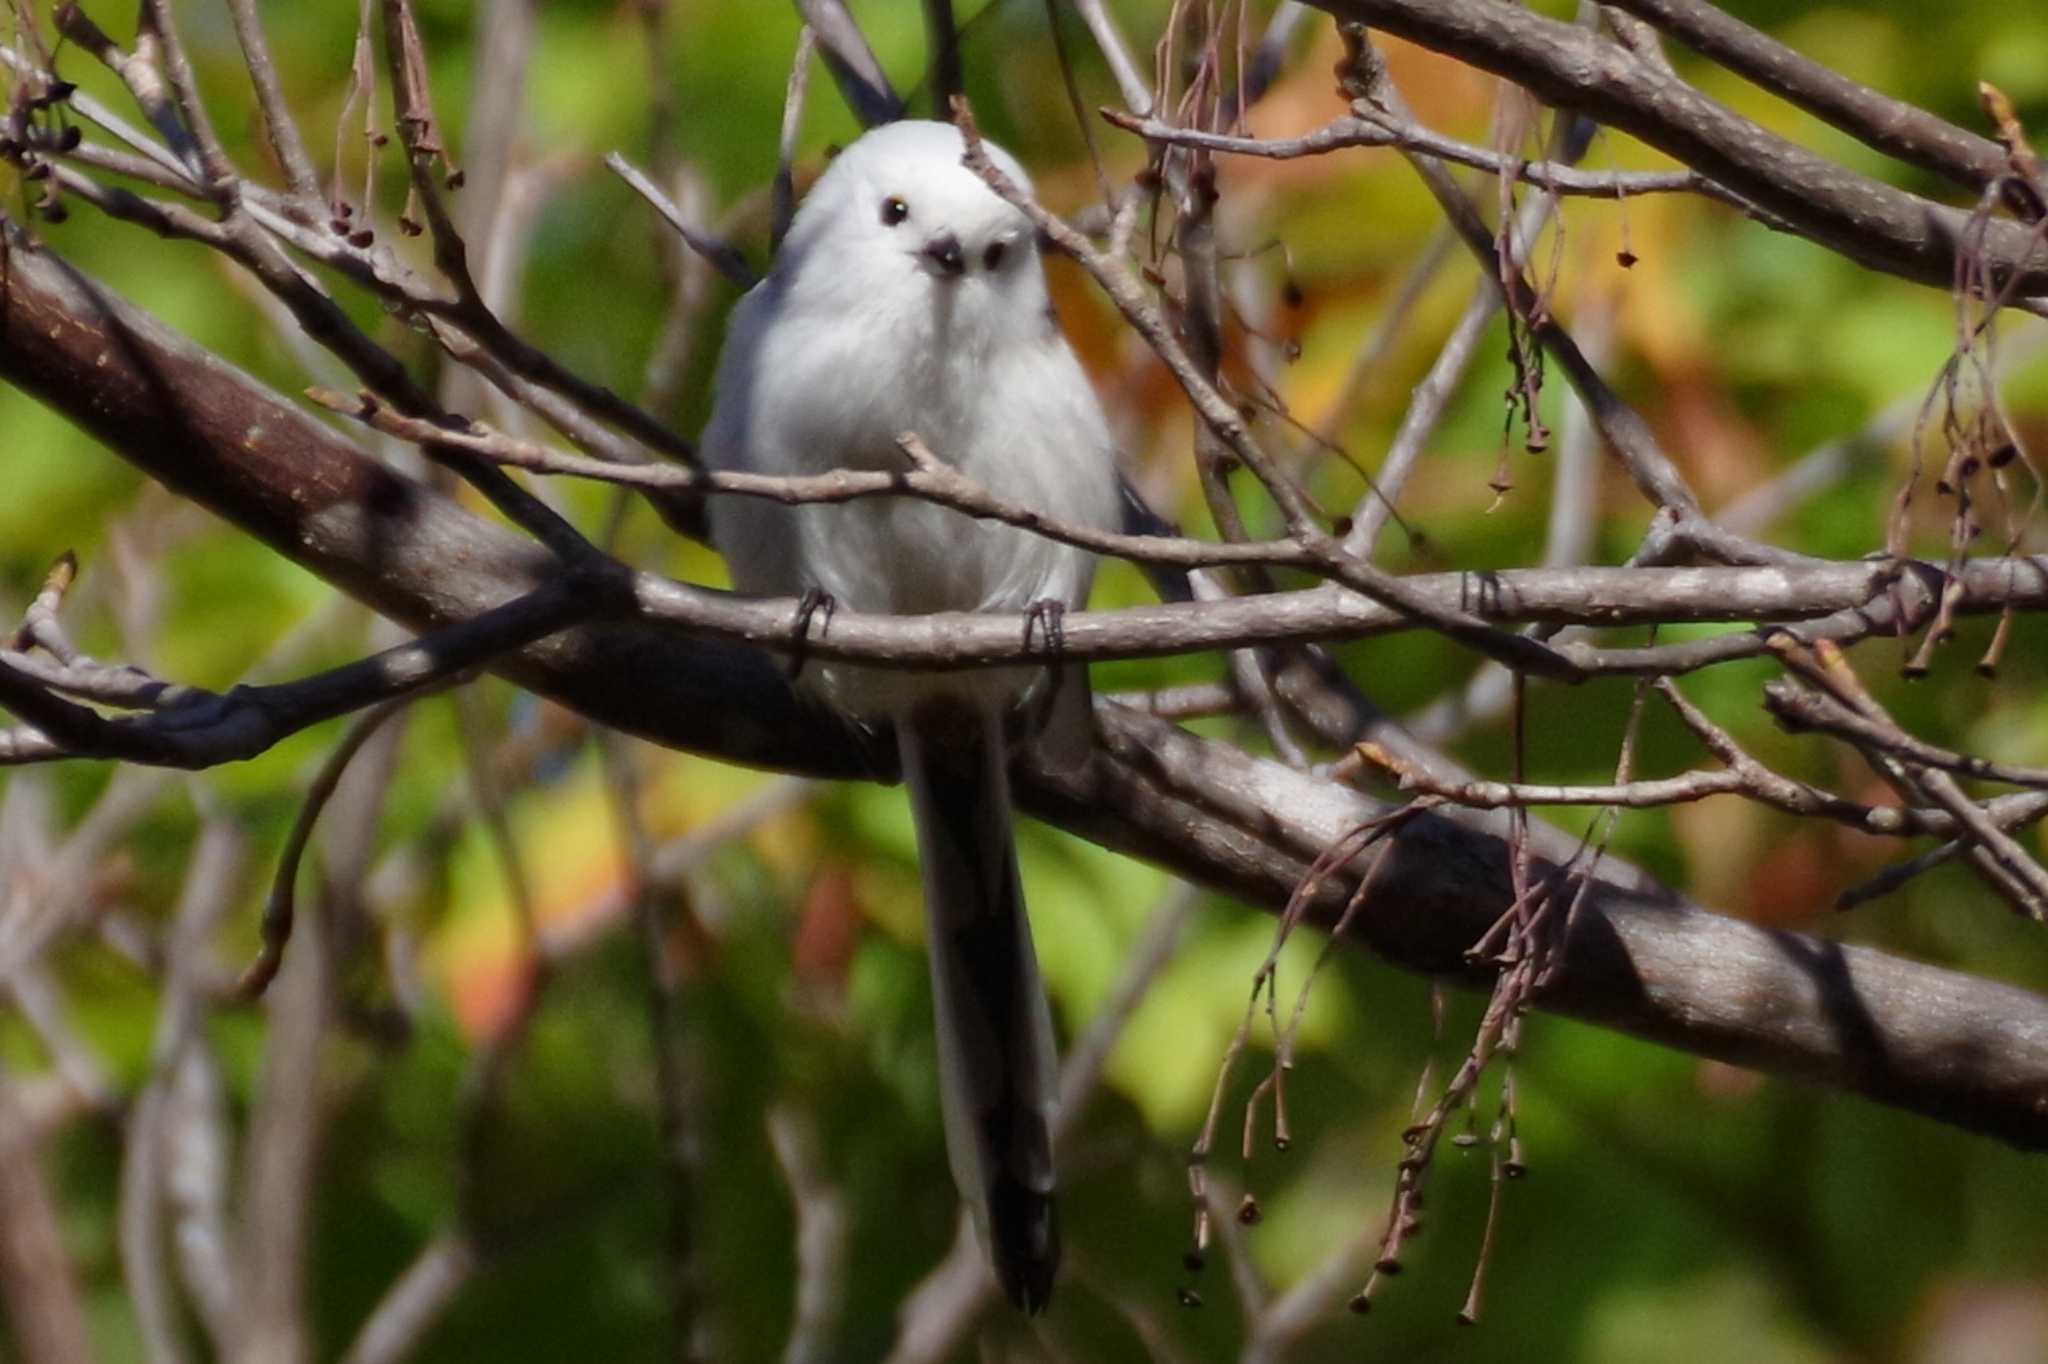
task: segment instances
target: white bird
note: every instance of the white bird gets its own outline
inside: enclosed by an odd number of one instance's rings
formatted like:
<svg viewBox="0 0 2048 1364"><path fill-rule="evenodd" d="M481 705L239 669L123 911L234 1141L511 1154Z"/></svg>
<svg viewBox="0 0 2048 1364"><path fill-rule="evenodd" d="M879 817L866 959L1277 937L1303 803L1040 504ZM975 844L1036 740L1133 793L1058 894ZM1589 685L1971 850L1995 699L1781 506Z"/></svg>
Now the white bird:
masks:
<svg viewBox="0 0 2048 1364"><path fill-rule="evenodd" d="M1075 525L1114 528L1119 508L1111 438L1091 386L1053 317L1031 221L963 164L964 138L949 124L908 120L875 128L841 152L804 199L770 274L738 303L730 322L702 452L709 467L786 475L908 467L897 440L908 431L986 490ZM1028 711L1066 727L1064 750L1086 752L1088 711L1080 669L1015 668L935 673L834 666L812 669L810 683L831 705L861 722L893 724L919 833L948 1155L1003 1290L1027 1312L1046 1305L1059 1254L1050 1130L1056 1075L1053 1038L1017 872L1006 770L1006 723ZM716 498L711 529L740 592L822 598L857 612L1006 611L1082 605L1094 572L1091 555L1034 534L902 496L795 508L751 497ZM993 162L1019 187L1029 180L1010 155L984 143Z"/></svg>

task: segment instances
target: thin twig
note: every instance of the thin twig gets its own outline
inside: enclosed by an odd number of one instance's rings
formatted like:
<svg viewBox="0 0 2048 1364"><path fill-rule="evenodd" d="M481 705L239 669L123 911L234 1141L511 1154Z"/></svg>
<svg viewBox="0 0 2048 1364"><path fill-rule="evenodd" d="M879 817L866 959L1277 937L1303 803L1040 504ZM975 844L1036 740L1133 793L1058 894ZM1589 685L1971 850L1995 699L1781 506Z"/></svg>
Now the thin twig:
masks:
<svg viewBox="0 0 2048 1364"><path fill-rule="evenodd" d="M800 29L787 82L778 143L777 165L771 185L770 250L777 252L795 214L794 162L796 142L800 131L816 43L816 32L807 24ZM668 221L690 240L681 222L680 214L658 202L650 200ZM627 173L608 156L607 165L623 176ZM641 183L629 177L627 182L639 190Z"/></svg>
<svg viewBox="0 0 2048 1364"><path fill-rule="evenodd" d="M352 724L315 775L284 845L261 919L261 950L241 976L235 991L242 999L259 999L277 973L292 932L299 866L319 815L336 790L353 757L377 730L415 698L403 697L383 702L367 711Z"/></svg>
<svg viewBox="0 0 2048 1364"><path fill-rule="evenodd" d="M1694 171L1656 172L1586 171L1551 162L1522 160L1439 134L1410 120L1388 116L1370 120L1355 116L1342 118L1308 134L1287 138L1263 139L1228 135L1186 128L1105 108L1101 116L1117 127L1151 141L1227 154L1282 160L1321 155L1347 148L1399 148L1507 176L1557 194L1613 199L1668 193L1697 193L1741 206L1740 200Z"/></svg>
<svg viewBox="0 0 2048 1364"><path fill-rule="evenodd" d="M680 209L643 173L633 166L617 151L605 156L605 165L623 180L655 209L697 254L715 268L731 283L742 290L751 288L760 278L737 249L729 243L705 235L685 218Z"/></svg>
<svg viewBox="0 0 2048 1364"><path fill-rule="evenodd" d="M255 0L230 0L229 7L238 41L262 111L265 130L292 194L310 204L318 203L321 195L317 171L292 115L257 10Z"/></svg>

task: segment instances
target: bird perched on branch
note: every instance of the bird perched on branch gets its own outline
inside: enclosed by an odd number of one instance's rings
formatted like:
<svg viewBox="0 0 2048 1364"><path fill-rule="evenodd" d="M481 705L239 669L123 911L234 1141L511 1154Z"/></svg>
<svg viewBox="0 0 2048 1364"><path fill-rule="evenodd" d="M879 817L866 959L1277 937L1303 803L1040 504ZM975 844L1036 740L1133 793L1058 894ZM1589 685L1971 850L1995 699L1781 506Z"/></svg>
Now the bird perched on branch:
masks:
<svg viewBox="0 0 2048 1364"><path fill-rule="evenodd" d="M948 123L906 121L876 128L839 153L797 211L770 275L741 300L731 320L702 451L710 467L780 475L909 467L901 439L908 434L987 491L1073 525L1113 529L1120 515L1111 439L1091 386L1053 317L1031 221L964 163L965 139ZM1059 1253L1050 1129L1056 1078L1054 1044L1017 871L1005 761L1012 733L1036 725L1056 751L1085 754L1091 720L1080 670L1012 667L938 673L833 665L810 670L809 684L826 701L860 722L893 725L915 817L924 885L945 1122L951 1166L1005 1293L1027 1312L1047 1304ZM1087 553L1027 531L902 495L801 507L731 496L713 503L711 529L739 591L819 602L862 612L1030 611L1041 618L1084 602L1094 566ZM1029 186L1022 168L1000 148L982 146L1012 185Z"/></svg>

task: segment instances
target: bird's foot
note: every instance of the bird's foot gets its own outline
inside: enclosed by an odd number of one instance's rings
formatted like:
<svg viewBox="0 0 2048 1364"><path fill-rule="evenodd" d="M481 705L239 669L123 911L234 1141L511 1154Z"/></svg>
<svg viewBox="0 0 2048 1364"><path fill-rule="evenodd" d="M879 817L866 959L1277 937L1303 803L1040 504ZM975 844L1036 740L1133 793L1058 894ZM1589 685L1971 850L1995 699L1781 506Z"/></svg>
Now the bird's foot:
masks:
<svg viewBox="0 0 2048 1364"><path fill-rule="evenodd" d="M1056 659L1062 651L1064 643L1064 616L1068 608L1067 603L1056 598L1042 598L1028 605L1025 611L1023 643L1026 649L1030 648L1034 632L1042 634L1047 653Z"/></svg>
<svg viewBox="0 0 2048 1364"><path fill-rule="evenodd" d="M1047 655L1056 661L1064 647L1064 616L1068 608L1064 601L1054 598L1042 598L1026 606L1023 643L1029 651L1034 633L1041 633ZM1067 675L1068 669L1054 665L1049 667L1042 686L1038 688L1035 701L1027 705L1025 712L1026 723L1032 732L1041 731L1046 727L1071 680Z"/></svg>
<svg viewBox="0 0 2048 1364"><path fill-rule="evenodd" d="M795 684L808 660L807 643L810 637L813 620L818 619L818 633L822 635L829 630L831 619L836 609L836 600L829 592L813 587L805 591L798 600L793 629L793 647L787 667L787 675L790 682Z"/></svg>

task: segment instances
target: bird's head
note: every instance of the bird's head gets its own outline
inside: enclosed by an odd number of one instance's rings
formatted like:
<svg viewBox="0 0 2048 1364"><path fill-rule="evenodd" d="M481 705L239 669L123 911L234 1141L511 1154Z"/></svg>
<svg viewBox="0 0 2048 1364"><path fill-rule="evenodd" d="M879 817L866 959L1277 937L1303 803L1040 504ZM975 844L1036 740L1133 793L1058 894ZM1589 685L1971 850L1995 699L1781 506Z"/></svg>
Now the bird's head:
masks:
<svg viewBox="0 0 2048 1364"><path fill-rule="evenodd" d="M1036 320L1045 308L1044 284L1032 222L963 163L965 143L958 129L947 123L911 120L879 126L844 149L815 184L794 218L776 272L877 308L910 297L932 300L952 313L993 311ZM1011 155L984 142L989 158L1012 183L1029 192L1029 178Z"/></svg>

